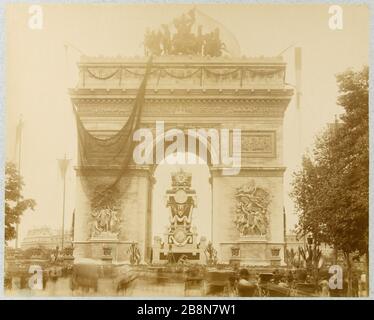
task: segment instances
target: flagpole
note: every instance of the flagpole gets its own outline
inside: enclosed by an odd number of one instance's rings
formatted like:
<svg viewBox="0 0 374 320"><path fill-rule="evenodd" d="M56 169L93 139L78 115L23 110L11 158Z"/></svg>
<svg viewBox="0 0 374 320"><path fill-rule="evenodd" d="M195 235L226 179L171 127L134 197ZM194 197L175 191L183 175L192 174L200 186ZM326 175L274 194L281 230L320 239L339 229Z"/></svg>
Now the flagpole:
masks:
<svg viewBox="0 0 374 320"><path fill-rule="evenodd" d="M63 194L62 213L62 223L61 238L62 236L61 243L61 253L64 247L64 232L65 212L65 204L66 184L66 175L67 169L70 161L71 160L66 158L66 154L65 153L64 159L58 159L59 166L60 168L61 174L63 181Z"/></svg>
<svg viewBox="0 0 374 320"><path fill-rule="evenodd" d="M63 178L63 206L62 223L62 237L61 246L61 250L63 250L64 246L64 230L65 212L65 203L66 185L66 173Z"/></svg>
<svg viewBox="0 0 374 320"><path fill-rule="evenodd" d="M284 262L286 262L287 246L287 228L286 215L285 206L283 206L283 229L284 245L284 255L283 253L284 258Z"/></svg>
<svg viewBox="0 0 374 320"><path fill-rule="evenodd" d="M286 48L280 52L277 56L280 57L288 50L294 47L294 56L295 78L295 83L294 85L287 83L286 84L292 86L295 90L296 110L297 124L297 150L300 155L302 152L302 126L301 121L302 123L301 108L301 100L302 94L301 90L302 74L302 47L296 47L296 42Z"/></svg>
<svg viewBox="0 0 374 320"><path fill-rule="evenodd" d="M302 51L301 47L295 47L295 72L296 94L296 101L297 123L298 147L298 151L300 155L302 152L302 127L301 106L301 98L302 94L301 89L302 83L301 85L302 79L301 75L302 71Z"/></svg>
<svg viewBox="0 0 374 320"><path fill-rule="evenodd" d="M19 184L21 184L21 161L22 141L22 126L23 124L22 119L22 115L21 113L19 120L18 127L17 125L18 144L18 170L19 180ZM16 231L15 248L18 249L19 245L19 226L20 222L17 222L16 225Z"/></svg>

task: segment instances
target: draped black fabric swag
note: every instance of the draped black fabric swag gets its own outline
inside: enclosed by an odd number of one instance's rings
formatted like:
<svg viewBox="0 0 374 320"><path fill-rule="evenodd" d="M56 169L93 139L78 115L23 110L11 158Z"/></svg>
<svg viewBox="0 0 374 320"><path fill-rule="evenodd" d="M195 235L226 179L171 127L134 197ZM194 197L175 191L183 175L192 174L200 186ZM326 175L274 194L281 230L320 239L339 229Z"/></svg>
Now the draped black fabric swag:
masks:
<svg viewBox="0 0 374 320"><path fill-rule="evenodd" d="M88 169L97 169L97 166L103 167L116 165L119 167L119 171L113 182L107 185L100 193L100 198L105 194L112 193L112 189L116 186L126 172L131 159L135 143L132 138L135 131L139 128L145 97L145 91L152 64L152 57L147 62L145 73L134 102L131 113L123 127L115 134L107 138L98 138L91 134L85 127L75 107L74 109L77 127L79 154L79 165L83 170Z"/></svg>

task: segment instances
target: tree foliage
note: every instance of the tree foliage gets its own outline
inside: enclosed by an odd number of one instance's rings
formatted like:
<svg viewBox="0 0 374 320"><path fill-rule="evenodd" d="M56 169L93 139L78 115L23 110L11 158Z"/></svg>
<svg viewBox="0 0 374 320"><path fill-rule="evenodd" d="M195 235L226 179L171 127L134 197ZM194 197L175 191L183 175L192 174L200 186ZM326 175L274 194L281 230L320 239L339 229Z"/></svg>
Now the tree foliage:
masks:
<svg viewBox="0 0 374 320"><path fill-rule="evenodd" d="M369 167L368 106L368 68L364 67L360 72L348 70L336 76L339 90L338 104L343 107L345 112L340 116L340 121L335 124L329 126L323 134L317 138L313 151L303 157L301 169L294 174L292 197L294 198L299 218L298 231L304 234L311 233L316 241L328 244L348 255L353 252L368 253L368 243Z"/></svg>
<svg viewBox="0 0 374 320"><path fill-rule="evenodd" d="M16 225L20 222L20 218L24 212L28 209L34 210L36 204L33 199L24 199L22 193L22 189L24 185L22 178L19 173L14 163L10 162L7 162L5 172L5 241L13 240L16 236Z"/></svg>

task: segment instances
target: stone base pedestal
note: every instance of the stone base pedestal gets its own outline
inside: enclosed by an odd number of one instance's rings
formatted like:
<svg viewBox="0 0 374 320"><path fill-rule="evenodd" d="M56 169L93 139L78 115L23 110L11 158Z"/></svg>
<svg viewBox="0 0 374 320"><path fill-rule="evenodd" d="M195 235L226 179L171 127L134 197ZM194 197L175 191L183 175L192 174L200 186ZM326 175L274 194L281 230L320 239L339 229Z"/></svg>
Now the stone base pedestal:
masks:
<svg viewBox="0 0 374 320"><path fill-rule="evenodd" d="M99 260L104 262L119 263L129 263L129 259L130 260L128 251L130 246L134 242L128 241L123 241L111 239L91 239L87 241L78 241L74 242L74 255L75 261L81 261L82 257L84 259L89 258L87 259ZM108 251L104 255L104 249ZM141 256L141 260L145 259Z"/></svg>
<svg viewBox="0 0 374 320"><path fill-rule="evenodd" d="M220 262L230 264L234 263L238 265L257 266L279 266L282 264L281 253L282 244L271 244L264 240L259 239L255 240L240 240L236 242L232 243L220 243L220 251L218 257Z"/></svg>
<svg viewBox="0 0 374 320"><path fill-rule="evenodd" d="M118 239L98 238L93 238L89 240L91 246L91 250L92 258L95 259L100 259L104 262L108 263L112 263L113 261L117 261L118 257L119 241Z"/></svg>
<svg viewBox="0 0 374 320"><path fill-rule="evenodd" d="M201 263L199 264L205 263L206 258L205 257L204 252L201 248L197 248L196 245L185 245L187 246L180 247L176 246L172 246L171 250L168 248L163 248L155 246L153 248L152 263L175 263L182 262L183 260L187 261L191 263Z"/></svg>
<svg viewBox="0 0 374 320"><path fill-rule="evenodd" d="M180 247L176 245L167 245L163 246L159 244L153 245L152 259L152 263L158 264L169 263L183 263L183 261L187 261L190 263L206 264L206 257L204 252L206 247L205 244L203 247L202 245L198 246L195 244L188 244Z"/></svg>
<svg viewBox="0 0 374 320"><path fill-rule="evenodd" d="M235 267L239 267L241 263L241 259L239 258L231 258L229 261L230 266Z"/></svg>

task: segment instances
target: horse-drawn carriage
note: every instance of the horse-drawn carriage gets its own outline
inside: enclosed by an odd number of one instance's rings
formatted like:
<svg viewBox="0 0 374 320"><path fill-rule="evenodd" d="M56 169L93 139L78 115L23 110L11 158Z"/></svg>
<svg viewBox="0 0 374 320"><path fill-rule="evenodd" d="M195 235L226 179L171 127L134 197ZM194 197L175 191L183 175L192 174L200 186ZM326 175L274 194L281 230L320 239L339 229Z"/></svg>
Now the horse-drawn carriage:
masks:
<svg viewBox="0 0 374 320"><path fill-rule="evenodd" d="M313 296L315 293L316 289L314 284L310 283L293 281L292 283L286 283L285 281L277 279L277 275L273 273L263 273L259 275L258 287L259 289L259 296L268 297L285 297L300 296L298 297Z"/></svg>
<svg viewBox="0 0 374 320"><path fill-rule="evenodd" d="M74 265L72 274L71 283L72 290L80 289L84 291L92 290L96 293L98 291L99 283L102 278L104 281L109 282L112 290L118 292L125 292L129 286L137 277L135 273L127 266L117 266L101 264L80 263Z"/></svg>
<svg viewBox="0 0 374 320"><path fill-rule="evenodd" d="M210 269L212 270L207 270L205 274L205 278L203 282L203 294L206 296L235 296L236 294L235 283L236 285L237 276L235 272L231 270L223 269L222 270L218 269Z"/></svg>

